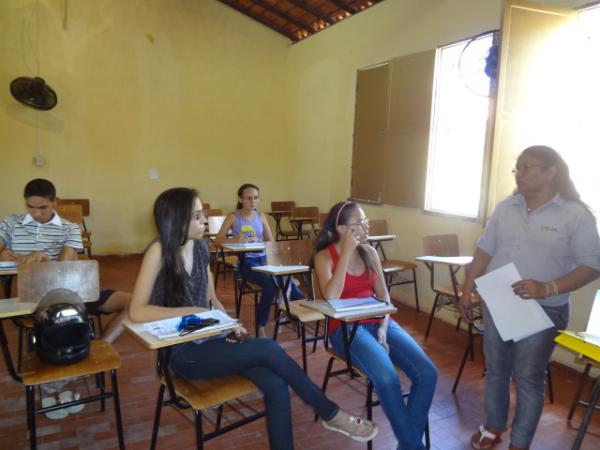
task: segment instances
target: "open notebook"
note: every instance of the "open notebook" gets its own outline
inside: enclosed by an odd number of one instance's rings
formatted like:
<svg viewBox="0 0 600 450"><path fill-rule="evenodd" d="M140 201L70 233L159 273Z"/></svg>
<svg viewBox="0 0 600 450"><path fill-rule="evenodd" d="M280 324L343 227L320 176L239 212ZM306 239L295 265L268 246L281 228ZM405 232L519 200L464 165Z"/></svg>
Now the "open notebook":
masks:
<svg viewBox="0 0 600 450"><path fill-rule="evenodd" d="M585 332L577 332L577 335L583 338L588 342L600 346L600 290L598 290L595 297L588 321L587 327Z"/></svg>

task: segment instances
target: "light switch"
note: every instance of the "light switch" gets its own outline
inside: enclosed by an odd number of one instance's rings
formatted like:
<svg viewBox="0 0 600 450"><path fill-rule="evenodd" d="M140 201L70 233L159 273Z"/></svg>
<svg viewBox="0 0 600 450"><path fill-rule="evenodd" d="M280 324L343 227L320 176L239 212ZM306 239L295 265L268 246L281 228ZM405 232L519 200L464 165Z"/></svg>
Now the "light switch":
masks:
<svg viewBox="0 0 600 450"><path fill-rule="evenodd" d="M159 179L159 174L158 169L155 169L153 168L148 170L148 177L150 180L154 180Z"/></svg>

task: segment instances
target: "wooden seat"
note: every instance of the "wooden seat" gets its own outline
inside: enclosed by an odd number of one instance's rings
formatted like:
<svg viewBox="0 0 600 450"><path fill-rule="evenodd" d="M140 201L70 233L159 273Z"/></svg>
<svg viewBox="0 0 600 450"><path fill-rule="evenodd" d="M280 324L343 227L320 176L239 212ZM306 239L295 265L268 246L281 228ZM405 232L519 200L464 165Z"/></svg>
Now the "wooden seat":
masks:
<svg viewBox="0 0 600 450"><path fill-rule="evenodd" d="M89 231L85 222L85 217L89 217L90 208L88 199L57 199L56 212L67 220L80 226L84 250L90 259L92 256L92 252L91 231Z"/></svg>
<svg viewBox="0 0 600 450"><path fill-rule="evenodd" d="M257 387L247 378L237 375L233 375L203 380L188 380L172 375L173 383L176 392L180 396L195 410L201 410L217 406L227 401L253 393L257 391ZM164 377L160 380L166 387L167 383Z"/></svg>
<svg viewBox="0 0 600 450"><path fill-rule="evenodd" d="M307 370L307 356L306 345L309 341L313 343L313 352L316 352L316 343L324 337L319 334L320 322L325 317L317 311L299 305L300 300L281 303L278 306L275 322L273 339L276 340L279 328L283 323L281 319L284 312L289 320L296 322L299 328L299 338L301 339L303 368L306 373ZM292 240L290 241L267 242L266 252L268 265L303 265L310 266L314 249L314 240ZM305 292L312 291L312 277L310 272L306 272L301 274ZM313 335L309 337L306 336L306 324L315 322L315 327Z"/></svg>
<svg viewBox="0 0 600 450"><path fill-rule="evenodd" d="M427 338L429 334L435 313L440 308L446 308L458 315L456 329L460 329L461 320L457 306L461 293L461 284L456 281L456 273L460 267L455 268L448 266L451 283L438 286L436 281L434 269L436 265L432 265L430 271L430 284L431 288L436 294L426 329L425 338ZM423 242L424 254L428 256L459 256L459 250L458 237L455 233L445 235L432 235L423 237Z"/></svg>
<svg viewBox="0 0 600 450"><path fill-rule="evenodd" d="M223 212L222 209L209 209L204 206L206 205L203 205L203 213L205 217L219 216L223 216Z"/></svg>
<svg viewBox="0 0 600 450"><path fill-rule="evenodd" d="M300 238L301 240L305 237L310 237L311 233L316 237L317 231L316 231L319 224L319 212L318 207L314 206L309 207L296 207L292 208L290 220L294 224L294 218L303 218L307 217L312 219L309 222L303 222L311 227L310 231L303 228L303 224L295 223L294 226L296 234L296 239ZM301 227L300 229L297 227Z"/></svg>
<svg viewBox="0 0 600 450"><path fill-rule="evenodd" d="M412 284L415 297L416 310L420 312L417 281L416 274L417 264L407 261L388 259L381 241L372 243L380 256L387 288L391 295L391 287L401 285ZM376 219L369 222L369 234L373 236L389 235L387 221L382 219ZM406 273L410 273L410 277L406 277Z"/></svg>
<svg viewBox="0 0 600 450"><path fill-rule="evenodd" d="M161 378L156 407L150 449L155 450L160 424L160 419L163 406L172 405L177 408L182 409L190 408L194 411L196 432L196 441L197 449L203 449L204 442L266 416L265 410L258 411L244 402L240 401L241 408L231 406L233 411L242 418L223 426L222 421L224 404L228 403L258 391L257 387L248 379L237 375L232 375L204 380L186 380L175 375L168 369L170 360L170 347L158 348L158 370ZM215 429L207 433L203 429L203 411L216 407L217 418L213 423ZM243 408L248 408L253 412L249 415L244 415L239 411ZM164 400L165 390L167 391L169 398Z"/></svg>
<svg viewBox="0 0 600 450"><path fill-rule="evenodd" d="M75 405L97 401L101 401L103 411L105 399L112 397L114 401L114 406L118 440L120 449L125 449L123 434L117 378L117 371L121 363L118 353L111 344L100 340L92 340L90 347L90 353L85 359L75 364L60 366L43 363L34 352L28 353L24 360L22 378L26 391L26 401L27 417L30 435L30 448L35 449L37 444L35 415ZM35 408L35 386L42 384L94 374L101 374L96 378L99 382L100 394L94 395L67 403L48 407ZM104 372L111 372L112 390L107 392L104 382Z"/></svg>
<svg viewBox="0 0 600 450"><path fill-rule="evenodd" d="M280 240L297 239L297 233L294 227L292 225L291 229L283 227L282 222L284 216L289 217L293 208L295 207L295 201L271 201L271 211L281 213L275 220L276 224L276 233L275 240L278 241Z"/></svg>

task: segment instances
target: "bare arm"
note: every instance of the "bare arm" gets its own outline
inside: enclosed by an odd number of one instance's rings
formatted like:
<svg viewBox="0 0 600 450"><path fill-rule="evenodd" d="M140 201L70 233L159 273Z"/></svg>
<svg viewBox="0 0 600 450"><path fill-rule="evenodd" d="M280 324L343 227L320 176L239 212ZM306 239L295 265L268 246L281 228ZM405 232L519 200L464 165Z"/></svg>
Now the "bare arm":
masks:
<svg viewBox="0 0 600 450"><path fill-rule="evenodd" d="M76 261L77 259L77 252L74 248L70 247L64 246L59 256L58 261Z"/></svg>
<svg viewBox="0 0 600 450"><path fill-rule="evenodd" d="M471 310L473 305L472 302L472 293L475 287L474 280L485 273L485 271L492 258L493 257L479 248L477 248L473 260L466 269L466 274L461 297L459 301L459 308L461 315L464 320L471 321L472 317Z"/></svg>
<svg viewBox="0 0 600 450"><path fill-rule="evenodd" d="M215 239L215 244L220 247L225 241L232 242L247 242L244 236L239 237L232 239L228 239L227 235L232 228L235 222L236 218L234 213L228 214L219 231Z"/></svg>
<svg viewBox="0 0 600 450"><path fill-rule="evenodd" d="M5 246L4 242L0 238L0 261L17 261L20 255L14 252Z"/></svg>
<svg viewBox="0 0 600 450"><path fill-rule="evenodd" d="M206 308L194 307L179 307L175 308L151 305L149 303L153 288L161 267L161 248L159 243L153 243L144 256L142 264L133 292L129 308L129 317L134 322L146 322L181 316L206 311Z"/></svg>
<svg viewBox="0 0 600 450"><path fill-rule="evenodd" d="M542 282L531 279L527 279L521 280L511 286L515 294L526 300L531 299L538 299L546 297L574 291L597 279L600 275L599 271L591 267L585 266L578 266L564 276L548 282Z"/></svg>
<svg viewBox="0 0 600 450"><path fill-rule="evenodd" d="M264 213L260 213L261 221L263 228L263 241L265 242L272 241L273 239L273 235L266 217Z"/></svg>

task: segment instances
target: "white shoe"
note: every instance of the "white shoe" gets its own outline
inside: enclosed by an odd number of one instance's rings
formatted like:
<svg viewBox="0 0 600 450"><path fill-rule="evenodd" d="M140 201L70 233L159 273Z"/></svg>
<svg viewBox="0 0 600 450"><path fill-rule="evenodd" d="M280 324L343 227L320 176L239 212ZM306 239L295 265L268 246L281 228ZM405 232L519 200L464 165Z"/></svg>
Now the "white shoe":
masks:
<svg viewBox="0 0 600 450"><path fill-rule="evenodd" d="M80 400L80 394L78 393L73 394L73 392L68 390L60 393L58 399L59 397L59 403L67 403L73 401ZM85 404L78 404L80 405L75 405L65 408L68 414L76 414L80 412L85 408Z"/></svg>
<svg viewBox="0 0 600 450"><path fill-rule="evenodd" d="M60 420L66 418L69 414L66 408L56 410L47 412L46 411L45 415L48 419L55 420ZM46 397L42 399L42 407L49 407L57 405L57 400L53 397Z"/></svg>

